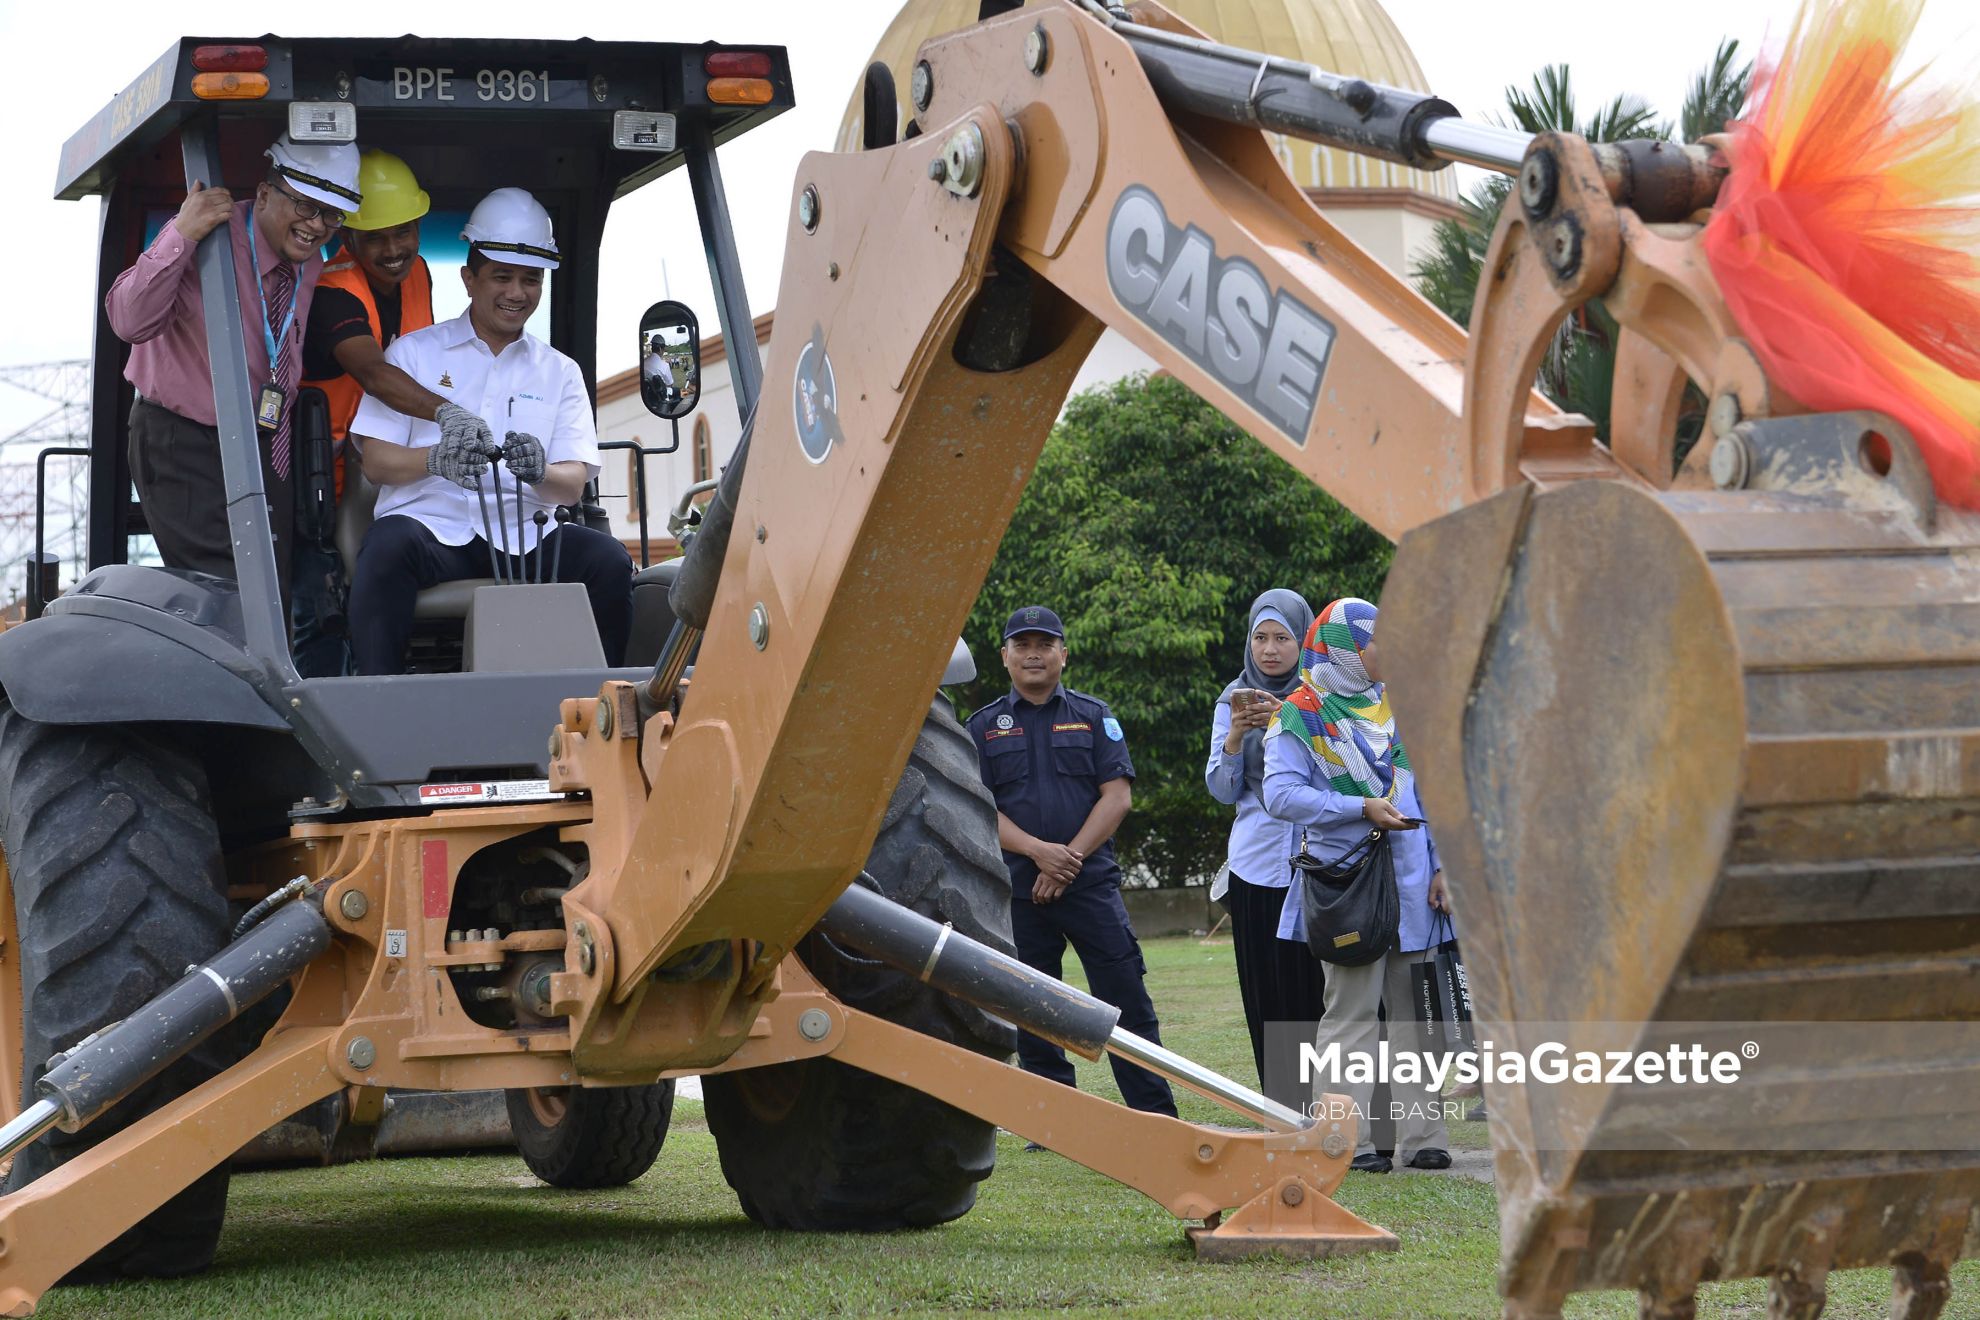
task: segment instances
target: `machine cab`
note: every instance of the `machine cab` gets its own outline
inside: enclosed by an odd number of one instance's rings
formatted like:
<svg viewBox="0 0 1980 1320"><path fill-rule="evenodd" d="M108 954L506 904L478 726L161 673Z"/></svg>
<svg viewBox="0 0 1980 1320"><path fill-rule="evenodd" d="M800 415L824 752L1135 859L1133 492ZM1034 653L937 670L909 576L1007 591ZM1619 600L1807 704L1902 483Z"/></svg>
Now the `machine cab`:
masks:
<svg viewBox="0 0 1980 1320"><path fill-rule="evenodd" d="M715 150L793 105L788 59L782 47L577 41L285 39L182 38L64 145L55 189L60 198L102 197L97 299L174 216L192 179L220 184L245 197L267 172L263 152L278 135L382 149L403 158L431 199L420 237L435 289L458 298L462 224L474 202L496 187L523 186L549 210L564 259L528 329L576 361L595 399L598 248L613 201L679 167L689 171L740 409L753 402L761 372ZM125 428L135 396L122 371L129 351L99 314L93 349L88 576L0 652L0 679L18 705L52 719L96 721L100 713L64 710L63 683L33 680L29 671L64 665L69 688L88 686L73 666L102 664L108 685L128 689L128 669L110 654L127 644L143 651L158 681L117 716L293 731L316 770L298 777L335 800L378 805L417 804L420 786L451 777L538 777L544 773L542 730L555 723L558 699L595 686L629 657L604 656L604 668L577 678L570 663L482 672L302 679L296 675L270 533L266 495L239 318L208 313L208 353L240 387L215 391L235 558L234 580L132 566L134 538L146 534L145 511L134 497ZM327 513L319 488L314 516L335 518L335 540L348 556L363 538L366 490L350 462L341 509ZM231 281L206 278L233 261L225 242L207 241L197 255L205 298L237 300ZM462 695L434 701L433 683L466 684L492 717L461 722ZM304 455L296 485L332 484ZM646 592L645 606L664 608L664 592ZM269 788L300 798L301 781ZM603 518L594 500L573 515ZM102 644L113 622L124 641ZM455 312L435 298L436 321Z"/></svg>

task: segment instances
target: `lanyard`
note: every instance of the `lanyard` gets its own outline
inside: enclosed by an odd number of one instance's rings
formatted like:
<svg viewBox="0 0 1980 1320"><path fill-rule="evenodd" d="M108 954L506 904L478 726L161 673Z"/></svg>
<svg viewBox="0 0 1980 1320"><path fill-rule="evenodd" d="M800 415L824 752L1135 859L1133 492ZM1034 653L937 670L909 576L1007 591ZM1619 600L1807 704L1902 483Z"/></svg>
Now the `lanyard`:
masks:
<svg viewBox="0 0 1980 1320"><path fill-rule="evenodd" d="M271 381L276 380L276 365L278 357L278 340L286 340L295 320L299 290L299 279L292 281L291 302L279 336L270 327L264 287L259 269L258 244L253 207L250 206L247 218L257 294L261 305L260 326L266 347Z"/></svg>

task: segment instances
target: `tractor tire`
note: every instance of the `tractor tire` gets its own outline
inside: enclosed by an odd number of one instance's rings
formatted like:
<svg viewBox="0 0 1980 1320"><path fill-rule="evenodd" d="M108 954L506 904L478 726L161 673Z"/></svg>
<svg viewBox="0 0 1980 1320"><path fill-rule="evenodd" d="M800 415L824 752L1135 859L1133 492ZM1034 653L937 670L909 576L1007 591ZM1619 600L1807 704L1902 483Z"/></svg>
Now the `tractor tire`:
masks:
<svg viewBox="0 0 1980 1320"><path fill-rule="evenodd" d="M226 944L229 934L224 865L203 769L197 759L163 740L112 727L43 725L27 719L0 701L0 829L17 925L22 1056L18 1063L23 1107L51 1055L132 1012ZM224 1160L79 1267L73 1278L170 1277L202 1270L213 1258L225 1212L229 1172ZM74 1135L55 1130L16 1155L4 1187L17 1190L224 1069L233 1035L223 1030Z"/></svg>
<svg viewBox="0 0 1980 1320"><path fill-rule="evenodd" d="M945 1223L967 1213L995 1162L994 1126L910 1088L825 1057L705 1077L704 1102L724 1174L749 1218L767 1227L805 1231L883 1231ZM1008 875L997 845L994 801L981 783L974 743L940 699L932 708L887 810L865 870L876 888L891 899L1005 952L1011 952ZM992 1058L1008 1058L1016 1046L1012 1027L974 1007L934 991L915 978L841 948L815 930L797 946L800 958L826 989L849 1005Z"/></svg>
<svg viewBox="0 0 1980 1320"><path fill-rule="evenodd" d="M644 1175L658 1156L668 1132L674 1100L674 1082L670 1080L651 1085L601 1088L570 1087L511 1089L506 1092L508 1116L517 1149L533 1174L553 1187L589 1189L624 1186Z"/></svg>

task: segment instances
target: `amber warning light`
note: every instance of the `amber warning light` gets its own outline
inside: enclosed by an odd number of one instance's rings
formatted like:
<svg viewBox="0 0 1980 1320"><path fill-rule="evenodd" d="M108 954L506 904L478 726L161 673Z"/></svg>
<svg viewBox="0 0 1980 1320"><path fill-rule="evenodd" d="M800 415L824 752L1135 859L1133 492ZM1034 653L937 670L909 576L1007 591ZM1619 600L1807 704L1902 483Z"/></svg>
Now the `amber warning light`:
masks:
<svg viewBox="0 0 1980 1320"><path fill-rule="evenodd" d="M230 73L196 73L192 79L191 90L199 99L257 99L267 95L270 83L263 73Z"/></svg>
<svg viewBox="0 0 1980 1320"><path fill-rule="evenodd" d="M704 73L708 76L707 93L709 101L721 104L757 105L770 103L775 89L769 79L772 69L771 57L765 52L717 50L708 52L703 59Z"/></svg>

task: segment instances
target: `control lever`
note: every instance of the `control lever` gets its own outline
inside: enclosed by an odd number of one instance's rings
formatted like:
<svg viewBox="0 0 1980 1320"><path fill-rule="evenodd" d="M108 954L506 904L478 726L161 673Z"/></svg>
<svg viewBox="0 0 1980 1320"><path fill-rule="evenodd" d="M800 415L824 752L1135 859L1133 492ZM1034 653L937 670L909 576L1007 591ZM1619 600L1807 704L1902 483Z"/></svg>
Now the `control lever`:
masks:
<svg viewBox="0 0 1980 1320"><path fill-rule="evenodd" d="M560 581L561 553L563 539L558 535L556 542L551 568L550 581ZM576 516L567 507L559 506L555 511L555 517L560 529L573 520Z"/></svg>
<svg viewBox="0 0 1980 1320"><path fill-rule="evenodd" d="M484 528L484 539L488 549L490 559L491 577L499 584L505 582L505 574L498 558L488 506L487 491L480 478L476 478L474 486L477 496Z"/></svg>
<svg viewBox="0 0 1980 1320"><path fill-rule="evenodd" d="M515 501L515 523L516 537L512 552L517 562L516 582L520 583L525 581L527 543L525 533L524 485L520 477L515 475L512 468L511 475L516 482Z"/></svg>
<svg viewBox="0 0 1980 1320"><path fill-rule="evenodd" d="M507 586L512 580L510 568L506 561L509 551L506 515L500 475L499 460L490 462L489 475L493 482L495 501L495 524L504 537L503 549L505 560L502 573L498 576L498 580Z"/></svg>

